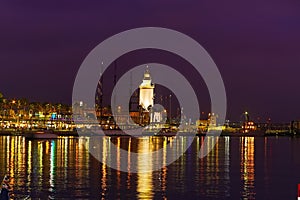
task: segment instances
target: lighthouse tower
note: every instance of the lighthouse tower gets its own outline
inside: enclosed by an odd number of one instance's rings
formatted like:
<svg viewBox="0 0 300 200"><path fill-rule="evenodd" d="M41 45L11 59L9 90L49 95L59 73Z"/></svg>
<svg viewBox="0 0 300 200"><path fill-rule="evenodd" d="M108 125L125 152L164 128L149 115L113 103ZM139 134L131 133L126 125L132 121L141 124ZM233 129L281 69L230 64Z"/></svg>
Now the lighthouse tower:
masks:
<svg viewBox="0 0 300 200"><path fill-rule="evenodd" d="M154 106L154 85L151 80L151 79L150 73L147 65L147 68L144 74L144 77L142 82L139 87L139 105L144 109L147 111L149 111L149 108Z"/></svg>

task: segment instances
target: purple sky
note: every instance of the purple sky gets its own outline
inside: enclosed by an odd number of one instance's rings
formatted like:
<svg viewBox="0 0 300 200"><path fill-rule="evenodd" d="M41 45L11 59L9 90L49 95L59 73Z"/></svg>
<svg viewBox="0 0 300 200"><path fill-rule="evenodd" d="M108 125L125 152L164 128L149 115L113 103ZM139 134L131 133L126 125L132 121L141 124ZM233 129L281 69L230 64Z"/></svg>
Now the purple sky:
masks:
<svg viewBox="0 0 300 200"><path fill-rule="evenodd" d="M117 1L107 1L102 3L98 1L67 1L61 0L44 2L39 1L21 2L5 1L0 4L0 75L0 90L6 97L13 98L26 97L33 101L47 101L71 103L72 88L77 71L86 55L98 44L110 36L128 29L147 26L163 27L177 30L190 36L199 42L210 54L219 68L224 80L228 97L228 117L236 121L246 108L254 118L261 117L263 121L270 116L273 121L287 121L300 118L300 94L299 90L300 60L300 0L291 0L217 1L213 0L207 1L194 0L190 1Z"/></svg>

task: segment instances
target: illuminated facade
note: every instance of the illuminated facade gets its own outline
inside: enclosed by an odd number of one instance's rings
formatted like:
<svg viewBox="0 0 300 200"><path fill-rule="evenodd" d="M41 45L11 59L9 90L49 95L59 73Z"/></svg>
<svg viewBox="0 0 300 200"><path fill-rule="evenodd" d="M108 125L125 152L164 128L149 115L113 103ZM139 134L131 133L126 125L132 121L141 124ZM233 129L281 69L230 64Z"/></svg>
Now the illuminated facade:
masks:
<svg viewBox="0 0 300 200"><path fill-rule="evenodd" d="M209 113L208 116L208 122L209 126L216 127L217 125L217 118L218 116L213 113Z"/></svg>
<svg viewBox="0 0 300 200"><path fill-rule="evenodd" d="M144 109L147 111L149 111L149 108L154 106L154 85L151 80L150 71L149 73L148 66L145 72L143 80L139 87L139 105Z"/></svg>

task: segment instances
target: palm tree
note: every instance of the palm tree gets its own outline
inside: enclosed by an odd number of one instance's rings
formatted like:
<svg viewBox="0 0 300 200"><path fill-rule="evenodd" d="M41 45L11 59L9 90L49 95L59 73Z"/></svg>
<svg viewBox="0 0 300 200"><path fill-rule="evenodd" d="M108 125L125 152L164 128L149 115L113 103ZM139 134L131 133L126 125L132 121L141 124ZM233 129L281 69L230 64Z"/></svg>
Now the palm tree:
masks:
<svg viewBox="0 0 300 200"><path fill-rule="evenodd" d="M9 105L8 100L3 98L2 101L2 106L3 116L4 114L3 118L5 118L7 114L7 110L8 111L10 106Z"/></svg>
<svg viewBox="0 0 300 200"><path fill-rule="evenodd" d="M25 118L25 116L27 116L26 110L27 112L28 104L29 104L27 99L23 98L19 100L18 99L19 105L20 108L18 109L22 110L22 114L21 112L22 116L22 118L26 119Z"/></svg>

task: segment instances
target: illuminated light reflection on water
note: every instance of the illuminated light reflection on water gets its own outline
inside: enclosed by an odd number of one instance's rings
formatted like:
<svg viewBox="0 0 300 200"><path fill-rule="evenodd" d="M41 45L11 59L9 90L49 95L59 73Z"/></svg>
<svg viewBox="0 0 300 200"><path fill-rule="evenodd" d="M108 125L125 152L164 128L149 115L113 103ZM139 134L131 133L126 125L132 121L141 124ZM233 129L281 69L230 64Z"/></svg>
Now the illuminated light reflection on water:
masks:
<svg viewBox="0 0 300 200"><path fill-rule="evenodd" d="M89 199L185 199L193 198L210 199L264 199L268 198L281 199L292 199L297 197L297 185L300 181L300 175L299 171L300 165L300 138L279 137L208 137L205 148L209 148L218 138L218 142L212 152L205 158L199 160L197 152L204 142L204 137L197 137L185 154L172 164L157 171L151 171L154 165L151 158L155 154L147 154L147 152L154 151L167 146L175 138L169 137L144 137L140 138L120 137L102 137L101 145L102 164L89 154L87 148L95 146L93 138L86 137L76 138L60 138L56 140L27 140L22 137L12 136L0 136L0 179L7 171L12 177L11 184L15 198L20 199L30 195L32 199L68 199L72 198ZM129 153L126 158L121 158L119 148L116 153L116 157L111 156L111 144L128 151L140 153L137 162L133 163ZM128 173L109 168L104 163L116 162L119 170L122 162L126 162ZM192 137L181 137L173 147L183 148ZM131 173L131 167L136 164L138 169L150 172L142 173ZM167 163L167 149L164 148L162 162Z"/></svg>

